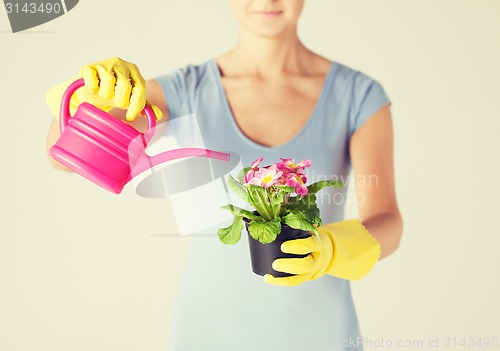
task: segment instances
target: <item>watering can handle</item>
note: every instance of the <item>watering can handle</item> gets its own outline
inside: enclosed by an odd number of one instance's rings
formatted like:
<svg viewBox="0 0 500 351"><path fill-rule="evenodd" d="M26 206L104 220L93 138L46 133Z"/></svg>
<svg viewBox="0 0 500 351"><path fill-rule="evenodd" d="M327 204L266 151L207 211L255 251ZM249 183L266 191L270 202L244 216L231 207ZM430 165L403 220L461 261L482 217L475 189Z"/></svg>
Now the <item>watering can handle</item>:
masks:
<svg viewBox="0 0 500 351"><path fill-rule="evenodd" d="M70 101L72 96L76 90L85 85L84 79L81 78L70 84L63 95L61 103L60 114L60 133L62 134L69 121L70 116ZM151 107L147 103L143 111L148 119L148 126L146 131L148 131L156 126L156 117Z"/></svg>

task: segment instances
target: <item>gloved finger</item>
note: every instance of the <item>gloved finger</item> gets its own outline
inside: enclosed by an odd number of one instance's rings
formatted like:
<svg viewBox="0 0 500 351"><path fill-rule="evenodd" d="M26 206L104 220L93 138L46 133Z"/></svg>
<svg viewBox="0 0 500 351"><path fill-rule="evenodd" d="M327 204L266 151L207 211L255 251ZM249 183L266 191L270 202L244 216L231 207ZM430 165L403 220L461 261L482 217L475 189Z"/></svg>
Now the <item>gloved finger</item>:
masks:
<svg viewBox="0 0 500 351"><path fill-rule="evenodd" d="M145 81L140 72L138 67L134 64L133 63L129 63L129 77L133 86L140 86L145 87Z"/></svg>
<svg viewBox="0 0 500 351"><path fill-rule="evenodd" d="M130 99L130 103L126 115L126 119L129 121L133 121L141 112L144 108L146 103L146 98L145 87L141 86L133 85Z"/></svg>
<svg viewBox="0 0 500 351"><path fill-rule="evenodd" d="M162 119L163 118L163 114L161 110L156 106L146 101L146 105L150 107L152 109L157 121ZM144 109L140 114L141 116L145 117Z"/></svg>
<svg viewBox="0 0 500 351"><path fill-rule="evenodd" d="M298 254L308 254L318 250L318 242L315 236L309 236L311 237L300 239L295 239L286 241L281 244L281 250L283 253Z"/></svg>
<svg viewBox="0 0 500 351"><path fill-rule="evenodd" d="M156 117L156 120L161 120L163 118L163 114L161 110L161 109L154 105L148 103L148 104L152 109Z"/></svg>
<svg viewBox="0 0 500 351"><path fill-rule="evenodd" d="M287 277L281 277L277 278L267 273L264 277L264 282L268 284L271 284L281 286L296 286L301 284L308 280L309 275L308 274L298 275Z"/></svg>
<svg viewBox="0 0 500 351"><path fill-rule="evenodd" d="M99 96L105 99L110 99L114 97L114 93L116 81L116 79L113 72L108 70L102 65L96 65L95 67L97 71L98 77L100 82L99 87Z"/></svg>
<svg viewBox="0 0 500 351"><path fill-rule="evenodd" d="M80 74L82 78L83 78L85 82L85 86L91 93L95 93L98 91L99 87L99 81L97 73L95 69L90 65L86 65L81 69Z"/></svg>
<svg viewBox="0 0 500 351"><path fill-rule="evenodd" d="M132 94L130 100L130 104L126 116L127 120L132 121L137 117L144 108L146 101L146 94L145 81L140 72L138 68L135 64L130 63L130 71L129 76L131 81L132 87Z"/></svg>
<svg viewBox="0 0 500 351"><path fill-rule="evenodd" d="M98 64L94 65L94 67L97 72L98 77L99 81L99 88L98 93L101 98L106 100L110 100L114 97L116 81L116 77L113 71L113 68Z"/></svg>
<svg viewBox="0 0 500 351"><path fill-rule="evenodd" d="M272 264L272 268L277 271L286 273L295 274L304 274L312 271L314 262L313 256L309 255L303 258L282 258L274 260Z"/></svg>
<svg viewBox="0 0 500 351"><path fill-rule="evenodd" d="M116 77L116 83L114 95L113 102L116 107L123 108L127 108L130 103L130 98L132 87L128 74L116 69L115 68L114 73Z"/></svg>

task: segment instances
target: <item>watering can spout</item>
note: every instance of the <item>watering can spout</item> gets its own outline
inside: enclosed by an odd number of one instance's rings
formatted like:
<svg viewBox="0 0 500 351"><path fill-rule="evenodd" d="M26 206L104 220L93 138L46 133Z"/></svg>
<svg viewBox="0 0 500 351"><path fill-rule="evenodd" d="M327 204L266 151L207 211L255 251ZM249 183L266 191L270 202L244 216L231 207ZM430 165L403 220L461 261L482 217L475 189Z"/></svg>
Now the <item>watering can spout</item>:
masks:
<svg viewBox="0 0 500 351"><path fill-rule="evenodd" d="M125 185L132 179L132 174L137 175L160 164L177 159L198 156L227 161L231 158L229 154L202 148L183 148L167 151L154 156L148 156L145 151L148 143L152 138L155 130L156 122L156 117L151 107L147 103L143 111L148 121L148 127L145 132L141 133L128 124L88 103L84 102L78 106L74 116L70 115L70 100L74 92L85 84L83 79L79 79L71 84L64 93L61 103L60 118L60 128L61 136L49 151L50 155L59 162L100 186L116 194L120 193Z"/></svg>
<svg viewBox="0 0 500 351"><path fill-rule="evenodd" d="M226 161L226 162L230 161L230 154L202 148L180 148L173 150L169 150L153 156L149 156L145 153L143 153L131 168L131 172L127 180L127 184L133 177L133 175L137 175L164 163L179 159L194 157L204 157L217 160Z"/></svg>

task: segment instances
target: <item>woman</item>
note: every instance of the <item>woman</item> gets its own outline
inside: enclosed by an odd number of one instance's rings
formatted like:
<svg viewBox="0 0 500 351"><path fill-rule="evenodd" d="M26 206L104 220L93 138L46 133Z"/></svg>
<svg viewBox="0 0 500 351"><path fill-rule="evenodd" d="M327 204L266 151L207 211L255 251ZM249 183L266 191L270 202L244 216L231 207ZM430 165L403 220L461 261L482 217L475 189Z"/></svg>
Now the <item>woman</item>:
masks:
<svg viewBox="0 0 500 351"><path fill-rule="evenodd" d="M126 114L121 110L111 111L115 116L132 121L144 107L147 98L164 121L195 112L208 149L233 150L241 156L244 166L261 157L272 163L283 157L312 160L315 176L347 177L351 164L357 179L376 179L375 183L364 181L356 182L359 205L359 220L343 221L343 204L328 197L319 203L324 223L331 223L320 228L320 238L292 240L281 246L284 251L309 254L305 259L275 262L275 269L296 274L289 278L277 278L267 275L262 283L261 278L249 272L248 249L243 243L227 250L215 238L193 240L189 258L171 318L168 350L360 350L359 329L349 287L349 279L358 279L368 273L377 259L388 256L398 248L403 226L394 191L392 130L390 102L380 84L362 73L313 53L302 44L297 35L297 23L303 7L304 0L231 0L233 9L240 26L239 40L235 48L216 58L145 82L136 66L116 57L85 66L81 72L89 92L98 94L81 93L73 103L85 100L102 107L128 107ZM49 92L48 99L56 110L65 83ZM49 137L49 147L58 137L57 123L53 123ZM142 118L133 122L141 129Z"/></svg>

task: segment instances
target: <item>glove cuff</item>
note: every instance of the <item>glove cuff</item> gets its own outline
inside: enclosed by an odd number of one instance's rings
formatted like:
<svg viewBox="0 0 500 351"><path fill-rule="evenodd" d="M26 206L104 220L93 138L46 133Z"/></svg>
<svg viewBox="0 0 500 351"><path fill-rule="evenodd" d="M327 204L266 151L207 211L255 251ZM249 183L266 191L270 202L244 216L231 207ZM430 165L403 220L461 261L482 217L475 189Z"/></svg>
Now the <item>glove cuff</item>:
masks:
<svg viewBox="0 0 500 351"><path fill-rule="evenodd" d="M358 219L337 222L321 226L318 230L323 234L327 234L332 241L334 250L332 259L326 273L343 279L354 280L360 279L366 275L374 266L380 257L381 247L379 242L373 237L362 223Z"/></svg>

